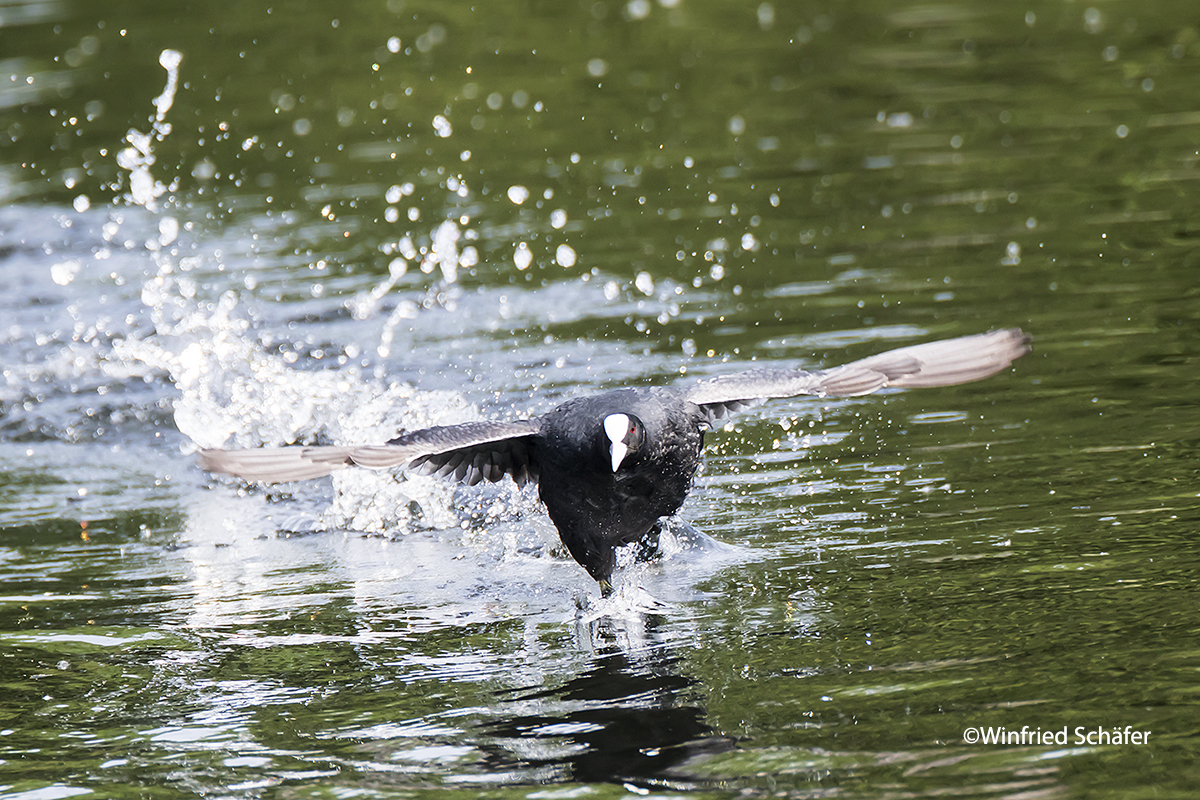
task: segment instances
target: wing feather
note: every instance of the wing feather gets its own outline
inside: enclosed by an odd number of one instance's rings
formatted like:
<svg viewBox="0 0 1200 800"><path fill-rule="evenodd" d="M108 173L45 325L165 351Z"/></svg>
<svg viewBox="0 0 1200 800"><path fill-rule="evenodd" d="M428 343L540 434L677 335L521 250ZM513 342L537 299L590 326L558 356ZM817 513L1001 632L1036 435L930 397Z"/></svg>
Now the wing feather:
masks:
<svg viewBox="0 0 1200 800"><path fill-rule="evenodd" d="M200 465L210 471L226 473L252 481L282 482L321 477L350 466L379 469L397 466L407 466L420 472L448 476L472 484L485 480L497 481L509 473L521 484L529 482L537 469L529 462L532 456L531 441L539 433L540 425L536 419L511 422L485 421L427 428L406 433L382 445L352 446L304 446L235 450L208 449L200 452Z"/></svg>
<svg viewBox="0 0 1200 800"><path fill-rule="evenodd" d="M206 470L234 475L252 481L283 482L303 480L324 476L354 463L351 457L354 447L313 447L295 446L270 448L235 450L207 449L200 451L199 458L201 466Z"/></svg>
<svg viewBox="0 0 1200 800"><path fill-rule="evenodd" d="M703 409L711 422L768 399L800 395L829 396L854 396L868 394L888 386L911 388L955 385L985 378L1006 368L1016 359L1029 352L1030 337L1019 329L1011 328L975 335L914 345L886 352L828 370L812 371L780 369L758 369L727 375L698 383L685 391L686 398Z"/></svg>

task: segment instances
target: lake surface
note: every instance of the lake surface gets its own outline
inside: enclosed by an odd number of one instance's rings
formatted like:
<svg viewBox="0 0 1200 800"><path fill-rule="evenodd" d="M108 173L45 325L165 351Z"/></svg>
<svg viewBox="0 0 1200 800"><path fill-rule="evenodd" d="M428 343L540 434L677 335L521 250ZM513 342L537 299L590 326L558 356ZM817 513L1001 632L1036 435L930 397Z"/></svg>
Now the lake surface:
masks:
<svg viewBox="0 0 1200 800"><path fill-rule="evenodd" d="M464 5L416 0L320 3L9 0L0 10L0 798L789 797L1181 797L1200 786L1200 461L1200 19L1192 2L717 3L705 0ZM470 489L417 477L352 471L311 483L262 488L204 474L194 462L198 446L378 441L415 426L542 413L566 397L620 386L681 382L757 366L825 367L903 345L1015 325L1032 333L1034 352L980 384L836 400L783 399L747 412L708 437L707 461L662 562L628 570L613 602L563 552L535 496L507 483Z"/></svg>

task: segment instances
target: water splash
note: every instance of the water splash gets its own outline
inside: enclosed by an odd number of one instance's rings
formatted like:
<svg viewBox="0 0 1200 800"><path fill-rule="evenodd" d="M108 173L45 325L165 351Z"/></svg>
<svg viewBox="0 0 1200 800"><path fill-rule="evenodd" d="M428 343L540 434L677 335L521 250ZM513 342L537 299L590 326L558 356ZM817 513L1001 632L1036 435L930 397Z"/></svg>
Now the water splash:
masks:
<svg viewBox="0 0 1200 800"><path fill-rule="evenodd" d="M615 586L612 594L607 597L589 597L580 601L577 617L578 622L584 625L602 620L611 620L620 623L643 623L647 614L661 613L669 609L670 605L656 598L637 580L623 580Z"/></svg>
<svg viewBox="0 0 1200 800"><path fill-rule="evenodd" d="M429 248L423 252L419 267L422 273L429 274L440 269L443 283L432 290L432 299L448 310L452 310L461 291L456 287L459 268L472 266L478 257L473 247L465 248L460 255L457 244L464 234L454 220L445 220L434 230ZM389 277L372 290L357 297L350 306L355 315L368 315L378 308L383 298L407 272L407 261L400 257L389 264ZM416 318L420 307L412 301L403 300L396 305L384 324L376 351L380 358L386 358L391 354L397 329L404 321ZM419 254L408 236L396 246L407 258L414 258ZM448 287L454 287L456 291L448 291ZM459 183L459 189L465 188Z"/></svg>
<svg viewBox="0 0 1200 800"><path fill-rule="evenodd" d="M156 112L155 122L156 128L162 125L166 114L173 104L178 82L179 66L182 60L182 54L177 51L166 49L160 54L159 63L168 71L168 81L162 93L154 101Z"/></svg>
<svg viewBox="0 0 1200 800"><path fill-rule="evenodd" d="M163 141L172 129L165 118L173 103L178 84L179 68L183 57L179 52L167 49L160 54L159 62L169 74L163 91L154 101L156 112L152 120L152 131L144 134L136 129L130 129L125 137L129 145L117 153L117 165L129 172L129 190L125 197L130 204L142 206L152 211L157 210L157 199L168 191L168 186L154 179L149 168L156 162L151 148L153 141Z"/></svg>
<svg viewBox="0 0 1200 800"><path fill-rule="evenodd" d="M236 289L226 289L213 300L206 300L207 282L198 276L211 257L179 255L180 224L157 205L167 187L152 174L154 147L172 132L166 120L178 85L181 56L165 50L159 60L169 73L164 91L155 99L151 133L130 130L118 161L129 173L130 191L123 198L128 205L142 207L158 220L157 234L143 242L158 270L141 284L140 301L152 325L152 333L123 335L112 342L112 369L166 375L177 391L173 413L175 425L189 440L183 447L249 447L303 443L365 444L387 441L402 431L479 419L481 411L456 392L419 392L410 386L384 382L382 371L364 372L364 362L352 362L340 369L299 370L287 359L295 350L264 347L273 334L252 330ZM522 508L516 485L499 490L505 494L464 503L445 482L421 476L347 470L334 475L334 501L324 512L296 523L314 529L338 528L381 533L417 526L438 529L455 528L487 516L481 505L498 503L509 509ZM423 274L439 270L443 282L438 292L455 283L461 257L457 245L463 234L455 221L445 221L433 232L430 247L419 252L407 238L396 247L404 253L391 261L388 277L372 289L344 302L355 320L370 320L408 272L409 259L419 257ZM383 325L378 354L388 355L397 326L420 313L420 305L402 298ZM122 225L115 220L103 227L106 241L122 242ZM79 268L67 263L52 273L56 281L71 281Z"/></svg>
<svg viewBox="0 0 1200 800"><path fill-rule="evenodd" d="M461 236L458 225L452 221L444 221L435 231L429 261L435 264L440 268L447 283L455 283L457 279L457 272L459 264L459 255L457 247L457 243Z"/></svg>
<svg viewBox="0 0 1200 800"><path fill-rule="evenodd" d="M360 293L347 303L347 307L355 319L364 320L373 316L378 310L383 300L388 294L405 275L408 268L408 261L402 257L396 257L389 264L389 276L369 291Z"/></svg>

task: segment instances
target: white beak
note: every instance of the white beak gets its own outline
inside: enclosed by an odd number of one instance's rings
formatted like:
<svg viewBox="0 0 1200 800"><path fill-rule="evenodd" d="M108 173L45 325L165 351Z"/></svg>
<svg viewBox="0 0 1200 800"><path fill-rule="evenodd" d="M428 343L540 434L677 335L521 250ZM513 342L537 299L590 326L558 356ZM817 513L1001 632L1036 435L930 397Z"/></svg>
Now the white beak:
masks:
<svg viewBox="0 0 1200 800"><path fill-rule="evenodd" d="M617 471L622 461L627 454L628 448L622 442L614 442L611 447L612 465L612 469L614 473Z"/></svg>
<svg viewBox="0 0 1200 800"><path fill-rule="evenodd" d="M617 413L605 417L603 424L606 435L611 442L610 451L612 462L612 471L616 472L624 458L628 453L628 446L623 442L630 428L630 421L628 415Z"/></svg>

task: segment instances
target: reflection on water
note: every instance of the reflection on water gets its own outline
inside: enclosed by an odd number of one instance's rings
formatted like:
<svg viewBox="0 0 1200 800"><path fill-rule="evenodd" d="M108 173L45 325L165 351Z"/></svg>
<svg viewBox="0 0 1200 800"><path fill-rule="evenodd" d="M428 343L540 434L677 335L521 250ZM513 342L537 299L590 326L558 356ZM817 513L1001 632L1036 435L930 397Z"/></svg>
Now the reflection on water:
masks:
<svg viewBox="0 0 1200 800"><path fill-rule="evenodd" d="M586 673L552 689L511 690L497 711L504 713L504 720L482 726L482 732L494 740L485 750L487 767L499 773L518 771L524 779L541 781L614 782L646 787L663 786L689 788L697 783L681 767L691 758L733 749L734 740L719 735L705 721L705 711L693 704L696 696L688 691L697 682L677 672L682 663L656 649L633 656L619 651L599 654Z"/></svg>
<svg viewBox="0 0 1200 800"><path fill-rule="evenodd" d="M741 9L695 0L492 10L411 1L279 9L255 2L198 8L122 0L101 6L35 1L0 4L6 78L0 87L0 654L0 791L5 797L363 795L619 796L645 790L704 796L1017 796L1183 794L1194 782L1193 708L1197 394L1194 78L1200 43L1186 3L1039 6L965 3L905 8L869 1L823 9L760 2ZM196 444L377 441L411 426L539 413L567 396L629 384L686 381L758 365L826 366L903 344L1014 324L1034 332L1036 350L1013 372L978 385L832 402L778 401L711 434L709 454L667 560L630 571L625 593L606 605L561 548L535 497L506 485L467 490L412 476L342 473L336 480L262 490L204 476L191 461ZM970 727L1133 727L1153 734L1142 747L987 747L963 741Z"/></svg>

